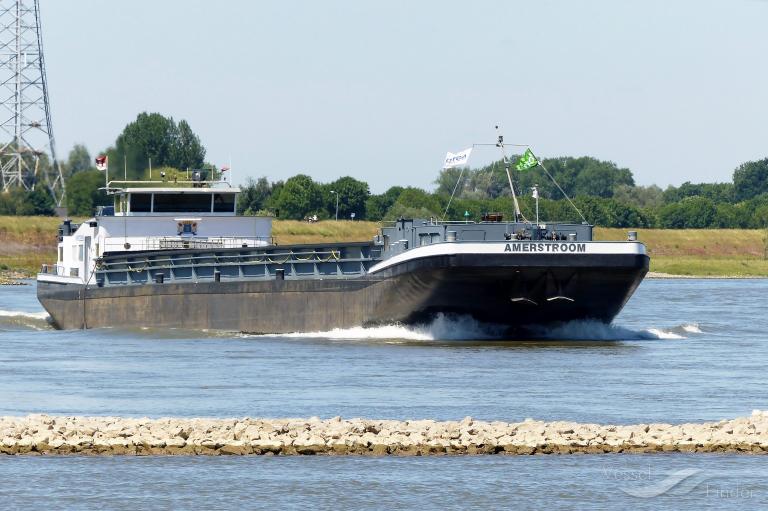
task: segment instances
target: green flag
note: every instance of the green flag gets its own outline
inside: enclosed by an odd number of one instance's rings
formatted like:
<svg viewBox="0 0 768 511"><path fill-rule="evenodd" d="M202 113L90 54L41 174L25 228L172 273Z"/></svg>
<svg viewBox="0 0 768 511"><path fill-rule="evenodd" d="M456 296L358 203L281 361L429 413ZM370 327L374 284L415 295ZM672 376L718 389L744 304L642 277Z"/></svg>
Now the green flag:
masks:
<svg viewBox="0 0 768 511"><path fill-rule="evenodd" d="M524 171L536 167L539 163L529 147L518 161L515 168L519 171Z"/></svg>

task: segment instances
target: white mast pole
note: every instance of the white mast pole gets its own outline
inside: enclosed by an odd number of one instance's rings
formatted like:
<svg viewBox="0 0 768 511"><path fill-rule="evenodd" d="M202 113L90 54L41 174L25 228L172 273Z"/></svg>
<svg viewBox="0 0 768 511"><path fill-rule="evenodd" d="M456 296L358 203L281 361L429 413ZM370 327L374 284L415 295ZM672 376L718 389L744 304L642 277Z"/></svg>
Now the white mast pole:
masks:
<svg viewBox="0 0 768 511"><path fill-rule="evenodd" d="M515 222L518 222L522 216L521 213L509 170L509 163L504 146L503 135L499 134L498 137L498 141L496 145L501 149L506 173L511 191L514 205L515 215ZM500 127L496 126L497 133Z"/></svg>

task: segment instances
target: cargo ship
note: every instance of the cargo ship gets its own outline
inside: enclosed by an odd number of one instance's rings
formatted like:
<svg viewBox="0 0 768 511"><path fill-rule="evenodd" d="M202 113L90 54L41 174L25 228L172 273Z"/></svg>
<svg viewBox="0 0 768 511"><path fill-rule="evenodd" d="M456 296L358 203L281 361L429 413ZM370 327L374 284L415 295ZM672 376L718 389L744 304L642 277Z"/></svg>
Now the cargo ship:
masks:
<svg viewBox="0 0 768 511"><path fill-rule="evenodd" d="M152 327L156 328L205 329L258 333L310 332L369 325L426 323L439 314L470 316L479 321L505 327L506 335L518 335L534 327L577 320L612 321L633 294L650 267L645 247L632 233L623 241L594 241L592 225L587 223L526 221L519 216L516 202L514 218L505 221L503 214L486 214L474 221L443 221L436 219L401 219L385 224L370 241L282 245L271 236L272 217L241 216L236 213L238 189L202 180L171 186L164 183L119 186L119 181L108 185L115 206L102 208L94 217L77 225L66 219L59 229L57 262L43 266L37 277L37 295L56 329Z"/></svg>

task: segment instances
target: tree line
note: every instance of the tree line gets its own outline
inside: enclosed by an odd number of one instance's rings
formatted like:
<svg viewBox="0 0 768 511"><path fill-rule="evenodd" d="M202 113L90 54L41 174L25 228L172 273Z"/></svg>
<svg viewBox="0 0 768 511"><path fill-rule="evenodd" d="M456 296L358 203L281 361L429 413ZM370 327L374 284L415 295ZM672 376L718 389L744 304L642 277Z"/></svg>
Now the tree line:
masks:
<svg viewBox="0 0 768 511"><path fill-rule="evenodd" d="M731 181L723 183L685 183L662 190L659 186L637 186L631 170L591 157L560 157L543 159L539 167L520 172L510 167L523 215L530 220L534 218L535 203L530 191L535 185L538 190L540 218L549 221L582 221L581 216L565 198L566 193L588 222L607 227L704 228L765 228L768 224L768 158L744 163L734 170ZM380 221L408 217L479 220L485 212L499 212L512 219L513 204L503 161L497 161L483 167L470 169L444 169L436 176L434 192L410 186L393 186L382 194L373 194L365 181L347 175L327 183L316 182L307 174L299 174L285 180L271 181L267 177L249 178L242 187L238 205L239 213L247 215L267 214L286 219L331 218ZM177 122L158 113L144 113L125 126L113 145L102 151L109 157L111 178L148 180L153 167L155 180L161 171L170 176L180 176L188 169L208 168L215 173L216 167L205 161L206 150L186 120ZM90 216L98 205L110 205L111 199L103 192L105 174L95 169L93 159L84 145L75 145L61 166L66 179L66 205L71 216ZM31 191L15 190L0 194L0 215L54 215L54 204L43 187L34 187ZM556 180L560 187L555 186L543 168ZM40 165L51 165L43 158Z"/></svg>
<svg viewBox="0 0 768 511"><path fill-rule="evenodd" d="M539 195L539 215L542 220L582 222L580 212L588 222L605 227L688 228L763 228L768 226L768 159L745 163L737 168L730 183L684 183L677 187L637 186L630 170L590 157L562 157L541 160L543 165L561 188L557 187L541 167L521 172L511 168L521 210L528 220L535 219L535 201L530 193L535 185ZM282 218L299 219L314 215L320 218L335 218L337 191L339 200L339 218L349 219L354 212L355 218L378 221L407 217L479 220L486 212L502 212L508 219L513 217L513 203L503 161L498 161L484 167L475 169L449 169L441 171L435 181L436 189L432 192L413 187L394 186L381 194L371 194L367 183L348 176L329 183L316 183L307 175L298 175L283 181L271 182L265 177L248 180L242 188L239 206L241 214L271 214ZM565 199L564 194L572 198L573 205Z"/></svg>

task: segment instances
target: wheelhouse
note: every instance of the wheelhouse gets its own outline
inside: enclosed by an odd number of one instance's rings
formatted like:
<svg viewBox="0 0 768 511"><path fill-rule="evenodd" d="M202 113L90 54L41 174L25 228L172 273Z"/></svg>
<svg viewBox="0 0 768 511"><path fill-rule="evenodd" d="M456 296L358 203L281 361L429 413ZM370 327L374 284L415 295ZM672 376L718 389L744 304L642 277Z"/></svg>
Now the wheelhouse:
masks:
<svg viewBox="0 0 768 511"><path fill-rule="evenodd" d="M116 193L114 203L114 216L162 216L171 214L188 213L205 216L234 216L236 212L236 199L239 189L195 188L127 188Z"/></svg>

